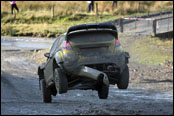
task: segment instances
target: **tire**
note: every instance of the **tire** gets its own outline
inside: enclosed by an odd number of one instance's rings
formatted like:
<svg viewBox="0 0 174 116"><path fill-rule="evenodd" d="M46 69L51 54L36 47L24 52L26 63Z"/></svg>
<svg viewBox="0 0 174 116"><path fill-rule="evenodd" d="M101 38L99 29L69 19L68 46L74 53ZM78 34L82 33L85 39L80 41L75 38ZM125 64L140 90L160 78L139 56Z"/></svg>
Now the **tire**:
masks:
<svg viewBox="0 0 174 116"><path fill-rule="evenodd" d="M118 83L117 86L119 89L127 89L128 88L129 80L129 69L127 65L126 66L124 70L120 75L120 78Z"/></svg>
<svg viewBox="0 0 174 116"><path fill-rule="evenodd" d="M41 79L40 81L41 89L42 101L45 103L51 103L51 93L49 89L47 87L46 89L46 84L44 79Z"/></svg>
<svg viewBox="0 0 174 116"><path fill-rule="evenodd" d="M68 83L66 75L62 72L60 68L55 68L54 71L55 87L56 86L57 93L62 94L62 93L66 93L68 88Z"/></svg>
<svg viewBox="0 0 174 116"><path fill-rule="evenodd" d="M107 86L103 84L102 85L100 89L99 87L98 94L99 98L102 99L107 99L109 92L109 86Z"/></svg>

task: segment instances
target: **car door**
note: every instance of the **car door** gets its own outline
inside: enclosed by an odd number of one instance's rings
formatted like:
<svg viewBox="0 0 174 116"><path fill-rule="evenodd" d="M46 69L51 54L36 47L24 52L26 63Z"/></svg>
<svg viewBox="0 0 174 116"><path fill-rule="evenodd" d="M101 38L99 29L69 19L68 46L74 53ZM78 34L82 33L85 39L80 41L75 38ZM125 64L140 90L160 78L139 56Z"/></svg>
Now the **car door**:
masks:
<svg viewBox="0 0 174 116"><path fill-rule="evenodd" d="M59 47L59 44L58 44L60 40L60 36L59 38L57 38L53 44L52 48L50 50L50 57L49 57L45 66L44 74L46 83L49 84L46 86L50 86L48 85L52 83L49 82L52 82L54 78L53 77L53 64L54 54L57 48L58 45Z"/></svg>

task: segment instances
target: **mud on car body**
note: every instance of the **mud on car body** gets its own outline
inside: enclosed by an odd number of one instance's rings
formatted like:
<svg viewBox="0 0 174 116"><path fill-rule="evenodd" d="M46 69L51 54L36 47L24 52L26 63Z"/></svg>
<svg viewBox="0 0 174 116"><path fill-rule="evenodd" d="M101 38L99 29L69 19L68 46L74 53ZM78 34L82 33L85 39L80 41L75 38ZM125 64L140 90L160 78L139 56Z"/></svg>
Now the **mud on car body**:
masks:
<svg viewBox="0 0 174 116"><path fill-rule="evenodd" d="M41 92L42 94L43 102L51 102L51 96L53 95L65 93L69 90L79 89L84 90L92 89L98 91L98 95L100 99L107 99L109 92L109 84L117 84L119 89L127 89L129 81L129 69L127 65L129 57L129 53L123 50L120 43L118 39L118 34L117 29L114 25L103 23L98 23L96 24L86 24L78 25L70 27L66 33L58 37L53 44L52 48L51 48L49 53L45 53L46 58L47 56L47 61L42 64L38 67L38 72Z"/></svg>

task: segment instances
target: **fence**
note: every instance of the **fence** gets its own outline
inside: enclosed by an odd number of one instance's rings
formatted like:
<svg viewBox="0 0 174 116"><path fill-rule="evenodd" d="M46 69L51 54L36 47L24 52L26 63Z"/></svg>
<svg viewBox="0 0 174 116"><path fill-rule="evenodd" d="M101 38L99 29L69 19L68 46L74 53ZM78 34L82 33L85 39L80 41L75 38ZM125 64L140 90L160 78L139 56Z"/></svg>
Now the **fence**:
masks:
<svg viewBox="0 0 174 116"><path fill-rule="evenodd" d="M154 33L155 36L157 33L161 33L171 31L173 31L173 13L171 12L167 12L167 14L163 13L164 14L162 15L161 15L162 13L158 14L159 15L154 15L154 17L150 18L144 18L140 17L136 18L138 17L124 18L124 17L120 19L120 23L119 24L120 28L120 32L129 33L146 34L150 34Z"/></svg>
<svg viewBox="0 0 174 116"><path fill-rule="evenodd" d="M153 22L154 18L122 18L120 21L120 31L122 32L126 32L135 33L133 32L140 33L146 33L144 32L149 33L147 32L151 33L152 29L151 24L152 26L152 20ZM129 22L129 20L131 21L133 22Z"/></svg>
<svg viewBox="0 0 174 116"><path fill-rule="evenodd" d="M159 33L163 33L171 31L173 31L173 16L164 18L156 19L153 21L153 29L154 35L158 34Z"/></svg>

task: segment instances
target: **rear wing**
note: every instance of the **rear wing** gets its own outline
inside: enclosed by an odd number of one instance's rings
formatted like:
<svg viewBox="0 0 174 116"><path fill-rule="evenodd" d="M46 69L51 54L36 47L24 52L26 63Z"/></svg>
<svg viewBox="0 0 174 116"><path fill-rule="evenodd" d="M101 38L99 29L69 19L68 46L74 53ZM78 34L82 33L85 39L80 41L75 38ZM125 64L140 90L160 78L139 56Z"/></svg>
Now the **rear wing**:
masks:
<svg viewBox="0 0 174 116"><path fill-rule="evenodd" d="M97 23L93 24L84 24L73 26L69 28L67 34L69 34L71 32L80 30L84 30L87 29L85 30L92 29L109 29L113 30L117 32L117 29L114 25L106 23Z"/></svg>

